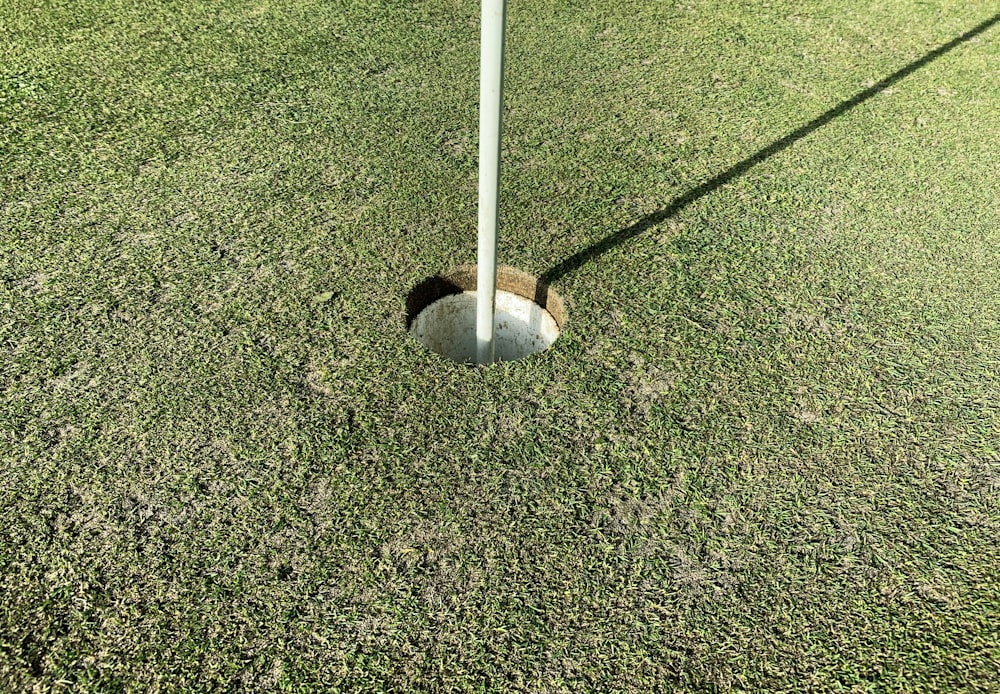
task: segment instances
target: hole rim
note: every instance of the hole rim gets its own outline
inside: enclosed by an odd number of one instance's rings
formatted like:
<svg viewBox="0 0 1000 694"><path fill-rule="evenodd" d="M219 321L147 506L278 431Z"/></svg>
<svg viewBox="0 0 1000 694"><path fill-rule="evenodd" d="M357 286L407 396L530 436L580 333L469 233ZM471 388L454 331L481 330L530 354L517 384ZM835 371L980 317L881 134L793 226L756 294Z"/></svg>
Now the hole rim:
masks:
<svg viewBox="0 0 1000 694"><path fill-rule="evenodd" d="M414 321L422 311L435 302L447 296L477 290L477 265L463 265L446 272L433 275L421 281L411 289L406 298L405 328L408 334ZM513 267L504 265L497 268L497 289L511 293L533 302L552 316L559 330L560 337L565 331L568 320L567 302L547 282L531 274Z"/></svg>

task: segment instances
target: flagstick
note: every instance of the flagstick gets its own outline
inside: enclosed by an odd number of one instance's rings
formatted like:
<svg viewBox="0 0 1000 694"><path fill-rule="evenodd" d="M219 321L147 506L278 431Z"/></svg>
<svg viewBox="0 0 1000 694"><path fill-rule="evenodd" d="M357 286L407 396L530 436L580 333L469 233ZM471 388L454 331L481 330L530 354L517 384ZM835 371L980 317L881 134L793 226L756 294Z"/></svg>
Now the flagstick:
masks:
<svg viewBox="0 0 1000 694"><path fill-rule="evenodd" d="M490 364L494 361L495 349L494 319L497 270L497 243L500 164L500 143L502 123L502 105L506 0L482 0L481 37L479 191L476 328L477 348L477 364Z"/></svg>

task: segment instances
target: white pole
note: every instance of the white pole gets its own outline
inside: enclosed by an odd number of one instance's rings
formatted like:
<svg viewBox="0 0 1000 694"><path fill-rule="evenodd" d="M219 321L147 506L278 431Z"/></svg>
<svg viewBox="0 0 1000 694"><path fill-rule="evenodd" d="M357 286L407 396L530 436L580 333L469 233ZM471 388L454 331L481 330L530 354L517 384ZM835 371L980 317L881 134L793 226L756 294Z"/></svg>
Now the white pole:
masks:
<svg viewBox="0 0 1000 694"><path fill-rule="evenodd" d="M506 0L482 0L481 37L479 188L476 333L477 341L477 364L491 364L494 360L494 322L497 267L497 240L500 167L500 141L501 137L505 23L506 19Z"/></svg>

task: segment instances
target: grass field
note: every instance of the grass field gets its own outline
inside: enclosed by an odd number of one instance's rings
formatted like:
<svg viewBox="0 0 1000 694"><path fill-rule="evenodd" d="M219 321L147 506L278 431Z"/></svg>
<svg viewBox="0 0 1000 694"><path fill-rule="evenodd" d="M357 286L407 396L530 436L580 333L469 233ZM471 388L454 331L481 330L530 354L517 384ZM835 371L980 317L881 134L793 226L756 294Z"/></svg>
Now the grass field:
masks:
<svg viewBox="0 0 1000 694"><path fill-rule="evenodd" d="M475 260L479 6L472 0L155 0L0 0L0 689L14 691L917 691L997 691L1000 666L1000 14L987 0L666 0L512 0L509 10L501 261L549 279L570 305L567 331L546 354L478 369L430 355L404 331L406 293L426 277Z"/></svg>

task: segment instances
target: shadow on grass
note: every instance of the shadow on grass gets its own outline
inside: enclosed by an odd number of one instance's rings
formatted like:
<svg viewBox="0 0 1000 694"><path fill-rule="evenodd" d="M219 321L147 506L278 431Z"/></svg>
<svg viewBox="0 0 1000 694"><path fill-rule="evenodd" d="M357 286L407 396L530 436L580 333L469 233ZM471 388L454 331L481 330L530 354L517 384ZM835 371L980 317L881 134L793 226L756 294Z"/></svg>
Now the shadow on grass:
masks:
<svg viewBox="0 0 1000 694"><path fill-rule="evenodd" d="M546 271L540 278L544 283L552 283L608 251L628 241L676 214L694 202L714 191L827 124L955 48L987 30L1000 21L1000 14L996 14L968 31L934 50L831 109L782 138L772 143L728 169L671 201L666 207L643 217L635 223L574 254Z"/></svg>

